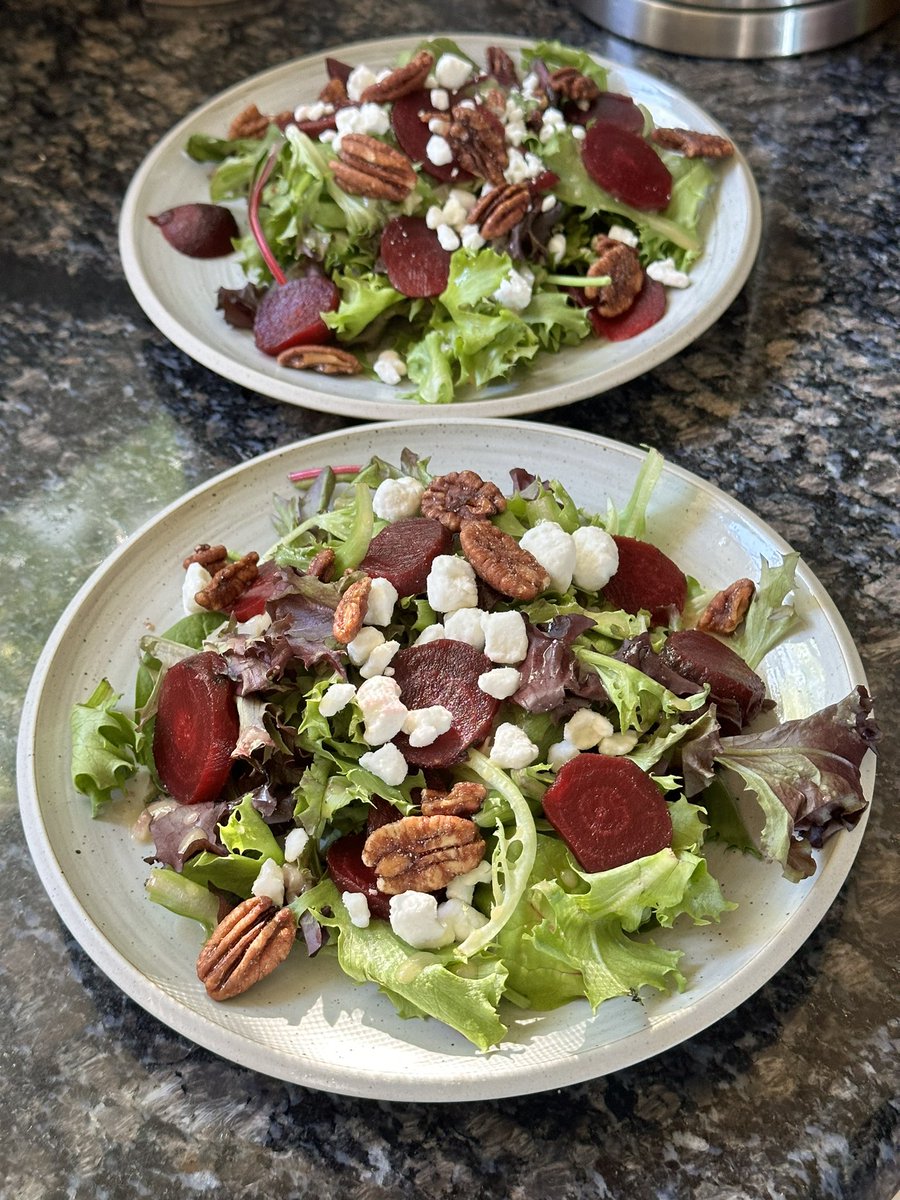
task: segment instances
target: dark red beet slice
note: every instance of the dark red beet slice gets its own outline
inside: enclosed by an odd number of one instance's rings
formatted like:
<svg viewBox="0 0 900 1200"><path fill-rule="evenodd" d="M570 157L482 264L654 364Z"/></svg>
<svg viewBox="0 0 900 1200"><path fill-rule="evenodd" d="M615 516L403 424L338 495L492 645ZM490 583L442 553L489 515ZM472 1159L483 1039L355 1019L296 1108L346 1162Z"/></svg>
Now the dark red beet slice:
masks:
<svg viewBox="0 0 900 1200"><path fill-rule="evenodd" d="M635 614L642 609L649 611L655 624L665 625L671 621L671 607L682 612L686 600L687 588L685 576L677 565L654 545L638 539L618 535L613 537L619 552L619 569L603 590L604 598L616 608Z"/></svg>
<svg viewBox="0 0 900 1200"><path fill-rule="evenodd" d="M230 611L236 622L243 622L263 612L276 584L280 582L282 576L279 568L273 560L268 560L260 564L257 577L247 590L241 595Z"/></svg>
<svg viewBox="0 0 900 1200"><path fill-rule="evenodd" d="M331 341L331 333L321 318L321 313L337 309L340 297L337 287L328 279L320 275L311 275L290 280L283 284L273 284L260 299L254 323L254 336L257 347L266 354L274 356L295 345Z"/></svg>
<svg viewBox="0 0 900 1200"><path fill-rule="evenodd" d="M593 180L617 199L642 211L659 211L666 208L671 197L672 177L667 168L651 145L641 137L608 121L598 121L589 127L582 144L582 157L586 170Z"/></svg>
<svg viewBox="0 0 900 1200"><path fill-rule="evenodd" d="M212 258L228 255L233 251L232 239L239 237L239 228L231 211L223 206L205 203L190 203L166 210L157 215L148 217L150 221L159 228L168 242L181 253L194 258Z"/></svg>
<svg viewBox="0 0 900 1200"><path fill-rule="evenodd" d="M423 111L434 112L428 89L421 89L398 98L393 104L391 114L392 127L400 147L415 162L420 163L423 171L442 182L461 182L470 180L472 176L452 162L440 165L432 163L427 157L426 146L432 134L426 122L421 121L418 114Z"/></svg>
<svg viewBox="0 0 900 1200"><path fill-rule="evenodd" d="M326 852L328 872L339 891L359 892L366 895L371 915L388 920L390 915L388 894L378 891L375 872L363 863L361 855L368 833L347 834L333 843Z"/></svg>
<svg viewBox="0 0 900 1200"><path fill-rule="evenodd" d="M581 754L561 768L554 782L543 796L544 814L569 847L583 869L589 872L605 871L657 852L671 845L674 832L667 804L658 786L630 759L596 754Z"/></svg>
<svg viewBox="0 0 900 1200"><path fill-rule="evenodd" d="M334 115L327 115L317 119L308 119L297 121L291 120L286 123L294 125L302 132L312 138L316 138L327 129L337 129L336 119Z"/></svg>
<svg viewBox="0 0 900 1200"><path fill-rule="evenodd" d="M533 179L528 182L529 190L534 194L539 194L553 189L560 182L560 178L554 171L544 170Z"/></svg>
<svg viewBox="0 0 900 1200"><path fill-rule="evenodd" d="M661 661L684 677L699 684L710 686L710 700L721 708L720 721L725 731L737 733L759 713L765 701L765 683L736 652L712 635L698 630L685 630L670 634L660 653ZM727 718L735 703L738 707L740 724L737 728Z"/></svg>
<svg viewBox="0 0 900 1200"><path fill-rule="evenodd" d="M402 819L403 813L389 801L380 796L374 794L369 797L371 804L367 814L367 820L366 831L370 833L383 826Z"/></svg>
<svg viewBox="0 0 900 1200"><path fill-rule="evenodd" d="M616 317L603 317L594 305L588 314L595 334L611 341L620 341L629 339L644 331L659 321L666 311L666 293L663 285L645 275L641 290L628 310Z"/></svg>
<svg viewBox="0 0 900 1200"><path fill-rule="evenodd" d="M236 684L227 677L225 660L221 655L207 651L182 660L167 670L161 685L153 741L153 757L160 779L168 792L181 803L194 804L214 800L219 796L228 778L232 754L238 739L239 721L235 699Z"/></svg>
<svg viewBox="0 0 900 1200"><path fill-rule="evenodd" d="M603 92L591 103L589 109L581 110L576 103L567 105L563 112L570 123L585 125L596 121L607 122L634 134L641 135L644 128L644 115L631 97L624 94Z"/></svg>
<svg viewBox="0 0 900 1200"><path fill-rule="evenodd" d="M453 714L453 727L429 746L411 747L405 734L393 739L409 763L425 767L448 767L461 760L471 745L485 740L500 702L478 688L478 677L494 666L485 655L466 643L446 639L400 650L392 660L394 678L401 688L401 701L411 710L441 704Z"/></svg>
<svg viewBox="0 0 900 1200"><path fill-rule="evenodd" d="M423 218L402 216L391 219L384 228L381 241L381 254L391 285L407 297L416 298L439 296L445 289L448 283L451 254L441 247L436 231L429 228Z"/></svg>
<svg viewBox="0 0 900 1200"><path fill-rule="evenodd" d="M326 57L325 62L326 72L329 79L340 79L345 85L353 69L350 65L332 57Z"/></svg>
<svg viewBox="0 0 900 1200"><path fill-rule="evenodd" d="M427 578L434 560L437 556L450 553L452 546L452 534L437 520L430 518L409 518L390 523L371 540L366 554L358 568L373 577L387 578L402 596L416 595L425 591Z"/></svg>

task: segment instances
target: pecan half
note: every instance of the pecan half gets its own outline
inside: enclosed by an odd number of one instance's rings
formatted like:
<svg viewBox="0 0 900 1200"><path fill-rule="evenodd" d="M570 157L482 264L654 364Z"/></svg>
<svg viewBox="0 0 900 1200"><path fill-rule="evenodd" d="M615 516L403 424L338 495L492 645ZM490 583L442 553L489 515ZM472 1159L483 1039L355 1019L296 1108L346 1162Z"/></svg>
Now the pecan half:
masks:
<svg viewBox="0 0 900 1200"><path fill-rule="evenodd" d="M505 235L524 218L530 206L531 196L528 186L523 183L507 184L493 188L479 199L469 212L467 223L478 226L482 237L489 240Z"/></svg>
<svg viewBox="0 0 900 1200"><path fill-rule="evenodd" d="M199 563L212 575L227 565L228 561L227 550L224 545L216 545L212 546L206 543L201 543L195 547L194 552L183 560L183 566L186 570L192 563Z"/></svg>
<svg viewBox="0 0 900 1200"><path fill-rule="evenodd" d="M417 177L411 161L399 150L373 137L363 134L344 134L340 142L339 161L331 161L329 165L334 178L342 189L349 194L400 202L416 187Z"/></svg>
<svg viewBox="0 0 900 1200"><path fill-rule="evenodd" d="M688 158L701 157L718 159L732 156L735 152L735 147L730 140L722 136L685 129L660 127L654 129L651 135L651 140L663 148L679 152Z"/></svg>
<svg viewBox="0 0 900 1200"><path fill-rule="evenodd" d="M296 924L289 908L276 908L269 897L252 897L235 906L218 925L201 951L197 964L197 974L212 999L220 1001L239 995L268 975L287 958L296 937Z"/></svg>
<svg viewBox="0 0 900 1200"><path fill-rule="evenodd" d="M586 272L591 277L610 276L610 284L602 288L584 287L585 298L592 300L599 295L598 310L603 317L617 316L629 309L643 284L644 272L635 249L622 242L600 235L591 243L598 257Z"/></svg>
<svg viewBox="0 0 900 1200"><path fill-rule="evenodd" d="M230 608L257 578L259 555L255 552L250 552L234 562L228 563L213 574L210 583L194 595L195 602L201 607L211 611L225 611Z"/></svg>
<svg viewBox="0 0 900 1200"><path fill-rule="evenodd" d="M227 135L228 140L247 139L260 139L264 137L270 124L275 124L282 128L292 120L292 112L285 111L275 115L262 114L255 104L251 104L235 117L230 124Z"/></svg>
<svg viewBox="0 0 900 1200"><path fill-rule="evenodd" d="M451 815L406 817L382 826L368 835L361 856L364 863L375 871L378 890L393 895L408 891L434 892L444 887L453 878L474 869L484 856L485 844L477 828L471 820Z"/></svg>
<svg viewBox="0 0 900 1200"><path fill-rule="evenodd" d="M744 620L755 592L755 584L749 578L741 578L716 594L709 603L697 623L697 628L706 632L722 634L732 634Z"/></svg>
<svg viewBox="0 0 900 1200"><path fill-rule="evenodd" d="M594 80L578 71L574 66L558 68L550 74L548 81L551 88L560 95L571 101L580 102L589 102L597 98L601 90Z"/></svg>
<svg viewBox="0 0 900 1200"><path fill-rule="evenodd" d="M388 103L423 87L426 79L434 63L434 57L430 52L422 50L418 53L406 64L396 69L384 78L365 88L360 96L360 102Z"/></svg>
<svg viewBox="0 0 900 1200"><path fill-rule="evenodd" d="M496 46L489 46L486 51L486 62L487 74L496 79L498 83L507 88L518 87L519 81L514 61L511 57L503 48Z"/></svg>
<svg viewBox="0 0 900 1200"><path fill-rule="evenodd" d="M449 792L428 788L422 790L420 803L423 816L444 815L468 816L480 810L488 791L482 784L472 781L460 781L453 784Z"/></svg>
<svg viewBox="0 0 900 1200"><path fill-rule="evenodd" d="M527 601L533 600L550 585L550 575L531 553L519 545L515 539L488 521L464 521L459 532L461 546L464 554L478 576L499 593L510 598Z"/></svg>
<svg viewBox="0 0 900 1200"><path fill-rule="evenodd" d="M506 509L506 501L499 489L494 483L485 481L474 471L466 470L461 472L451 472L434 478L421 496L420 510L423 516L436 519L453 533L458 531L463 520L486 520Z"/></svg>
<svg viewBox="0 0 900 1200"><path fill-rule="evenodd" d="M332 579L335 562L335 551L329 547L325 547L314 556L307 569L307 574L324 582L328 582Z"/></svg>
<svg viewBox="0 0 900 1200"><path fill-rule="evenodd" d="M474 175L482 177L496 186L505 183L504 172L509 162L504 127L497 117L483 106L470 107L462 104L455 104L451 111L452 118L446 138L460 167Z"/></svg>
<svg viewBox="0 0 900 1200"><path fill-rule="evenodd" d="M359 373L362 369L361 363L352 353L333 346L306 344L293 347L283 351L277 357L277 361L280 366L298 370L313 370L330 375L350 375Z"/></svg>
<svg viewBox="0 0 900 1200"><path fill-rule="evenodd" d="M365 575L350 585L340 597L334 614L332 631L334 639L345 646L356 637L362 628L367 611L369 594L371 589L372 581L370 576Z"/></svg>
<svg viewBox="0 0 900 1200"><path fill-rule="evenodd" d="M333 77L324 85L317 98L324 103L331 104L335 109L345 107L351 103L349 99L344 81L337 77Z"/></svg>

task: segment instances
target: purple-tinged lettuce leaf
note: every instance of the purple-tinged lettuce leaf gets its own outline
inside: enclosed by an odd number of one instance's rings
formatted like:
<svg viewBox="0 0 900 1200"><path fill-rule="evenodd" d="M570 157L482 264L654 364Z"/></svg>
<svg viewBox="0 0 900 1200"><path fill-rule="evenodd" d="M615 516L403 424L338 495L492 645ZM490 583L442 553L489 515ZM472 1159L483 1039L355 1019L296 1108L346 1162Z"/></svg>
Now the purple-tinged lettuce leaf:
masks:
<svg viewBox="0 0 900 1200"><path fill-rule="evenodd" d="M512 702L532 713L552 712L560 708L567 700L567 693L589 701L601 702L605 700L606 694L598 675L579 664L570 647L576 639L595 624L590 618L574 614L556 617L542 629L528 622L528 651L520 669L521 679L519 688L512 698Z"/></svg>
<svg viewBox="0 0 900 1200"><path fill-rule="evenodd" d="M164 806L151 817L149 831L155 845L155 855L149 860L169 866L180 873L189 858L204 851L219 856L227 854L218 837L218 823L229 807L224 802L206 802L201 804Z"/></svg>
<svg viewBox="0 0 900 1200"><path fill-rule="evenodd" d="M787 721L762 733L720 738L715 730L683 746L682 757L686 796L696 795L714 779L716 765L735 771L760 803L765 817L760 846L766 858L781 862L785 876L795 882L814 873L815 865L810 852L842 829L851 829L859 820L868 804L861 788L860 767L864 755L880 738L880 730L871 714L872 702L866 689L860 686L839 702L803 719Z"/></svg>

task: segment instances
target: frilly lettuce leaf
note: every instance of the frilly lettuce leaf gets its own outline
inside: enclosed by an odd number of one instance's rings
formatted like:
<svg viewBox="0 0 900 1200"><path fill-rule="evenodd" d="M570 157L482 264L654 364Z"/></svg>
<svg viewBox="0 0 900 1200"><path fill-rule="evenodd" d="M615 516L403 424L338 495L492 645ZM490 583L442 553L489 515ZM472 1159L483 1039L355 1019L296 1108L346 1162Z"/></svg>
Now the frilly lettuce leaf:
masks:
<svg viewBox="0 0 900 1200"><path fill-rule="evenodd" d="M681 699L639 670L615 658L586 649L576 644L574 652L579 661L596 670L609 697L618 712L620 730L635 729L642 732L650 729L662 719L695 711L706 703L705 691Z"/></svg>
<svg viewBox="0 0 900 1200"><path fill-rule="evenodd" d="M104 677L87 700L74 706L71 716L72 758L72 777L75 788L91 800L93 816L98 815L113 796L137 772L136 743L136 726L130 718L115 707L121 697Z"/></svg>

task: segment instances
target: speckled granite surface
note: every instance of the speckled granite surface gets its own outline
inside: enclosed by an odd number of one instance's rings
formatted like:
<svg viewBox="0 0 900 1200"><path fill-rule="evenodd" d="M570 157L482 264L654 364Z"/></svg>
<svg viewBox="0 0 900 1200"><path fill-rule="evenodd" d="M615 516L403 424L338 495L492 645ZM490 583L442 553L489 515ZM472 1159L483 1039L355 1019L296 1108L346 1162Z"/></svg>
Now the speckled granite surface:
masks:
<svg viewBox="0 0 900 1200"><path fill-rule="evenodd" d="M0 100L7 147L0 159L0 429L0 587L0 807L4 938L0 974L5 1033L0 1042L0 1194L19 1200L218 1196L304 1198L508 1197L512 1200L758 1200L889 1200L898 1186L897 949L897 749L898 657L896 259L897 22L835 51L790 61L732 64L668 57L607 37L557 0L534 0L526 13L510 0L458 1L451 24L461 30L560 37L659 74L702 102L738 139L756 174L765 213L761 254L745 290L715 327L676 359L620 389L538 418L660 448L668 458L717 483L758 512L799 549L834 597L858 643L887 735L881 750L875 810L852 874L826 919L791 962L755 996L713 1028L659 1058L598 1081L539 1096L445 1107L369 1102L308 1092L221 1061L156 1022L108 981L67 934L34 872L18 822L14 762L20 704L42 643L80 582L124 536L164 504L217 471L291 439L342 427L344 420L256 398L191 362L153 329L130 296L116 257L116 217L129 178L154 141L204 98L241 78L302 53L384 33L384 10L370 3L307 6L273 3L162 17L114 0L40 3L10 0L0 43ZM391 29L427 30L434 17L429 4L403 0L390 6Z"/></svg>

